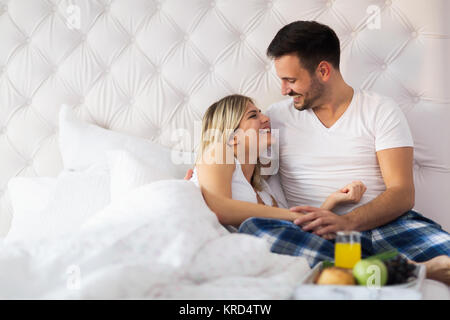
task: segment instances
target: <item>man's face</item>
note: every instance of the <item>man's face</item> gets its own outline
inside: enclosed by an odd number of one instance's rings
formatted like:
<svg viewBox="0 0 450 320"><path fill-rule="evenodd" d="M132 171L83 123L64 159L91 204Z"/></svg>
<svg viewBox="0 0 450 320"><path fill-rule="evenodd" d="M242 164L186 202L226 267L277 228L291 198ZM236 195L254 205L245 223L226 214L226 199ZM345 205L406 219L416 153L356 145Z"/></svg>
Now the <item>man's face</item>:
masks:
<svg viewBox="0 0 450 320"><path fill-rule="evenodd" d="M294 107L298 110L304 110L318 106L318 101L324 92L324 86L318 79L316 74L311 75L307 69L303 68L297 55L293 54L288 54L276 59L275 60L275 66L278 77L281 79L281 91L283 95L288 95L293 97Z"/></svg>

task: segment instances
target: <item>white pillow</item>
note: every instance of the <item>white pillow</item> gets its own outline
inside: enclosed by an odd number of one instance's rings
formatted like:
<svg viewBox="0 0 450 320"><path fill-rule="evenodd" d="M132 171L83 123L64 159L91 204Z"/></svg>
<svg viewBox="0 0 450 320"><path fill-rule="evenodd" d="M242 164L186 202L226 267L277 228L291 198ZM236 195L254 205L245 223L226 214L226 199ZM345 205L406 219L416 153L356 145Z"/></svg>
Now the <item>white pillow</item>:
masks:
<svg viewBox="0 0 450 320"><path fill-rule="evenodd" d="M164 170L170 175L180 179L184 177L187 170L193 167L194 157L193 153L176 151L162 146L149 140L108 130L79 120L75 115L70 107L62 105L59 117L59 142L64 168L71 170L82 170L94 164L103 164L106 168L107 164L107 151L116 149L123 149L137 156L141 159L155 159L160 165L159 170Z"/></svg>
<svg viewBox="0 0 450 320"><path fill-rule="evenodd" d="M42 211L47 205L52 195L56 189L57 178L47 177L15 177L10 179L8 186L9 194L13 210L20 212L27 212L31 211L38 212Z"/></svg>
<svg viewBox="0 0 450 320"><path fill-rule="evenodd" d="M149 157L145 159L139 159L131 154L129 151L122 150L107 151L108 162L110 174L110 180L111 202L137 187L156 181L170 179L175 179L170 169L164 168L167 164L161 163L160 164L158 159Z"/></svg>
<svg viewBox="0 0 450 320"><path fill-rule="evenodd" d="M57 178L15 177L9 181L8 186L13 212L10 230L5 238L5 242L24 241L35 241L45 237L59 236L76 230L92 215L106 206L110 203L109 174L107 170L99 170L96 166L81 172L62 171Z"/></svg>

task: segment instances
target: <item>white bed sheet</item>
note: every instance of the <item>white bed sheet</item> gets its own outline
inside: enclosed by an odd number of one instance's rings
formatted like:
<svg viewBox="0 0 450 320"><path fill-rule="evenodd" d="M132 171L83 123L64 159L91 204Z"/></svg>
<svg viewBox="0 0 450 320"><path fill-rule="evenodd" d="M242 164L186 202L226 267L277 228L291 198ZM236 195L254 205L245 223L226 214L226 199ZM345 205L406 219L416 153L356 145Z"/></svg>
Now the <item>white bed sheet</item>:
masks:
<svg viewBox="0 0 450 320"><path fill-rule="evenodd" d="M209 299L288 299L298 283L310 269L304 258L271 253L265 240L247 235L228 233L205 204L200 191L192 182L180 180L164 180L137 188L99 212L84 224L81 230L58 238L44 238L37 242L18 241L8 244L0 243L0 299Z"/></svg>
<svg viewBox="0 0 450 320"><path fill-rule="evenodd" d="M163 180L136 188L121 198L116 199L107 207L94 215L83 225L81 230L61 236L29 241L24 239L6 243L0 241L0 299L289 299L310 269L304 258L271 253L267 242L263 239L243 234L229 233L218 221L206 205L199 189L191 181L177 180ZM450 299L449 286L426 279L421 290L423 299Z"/></svg>

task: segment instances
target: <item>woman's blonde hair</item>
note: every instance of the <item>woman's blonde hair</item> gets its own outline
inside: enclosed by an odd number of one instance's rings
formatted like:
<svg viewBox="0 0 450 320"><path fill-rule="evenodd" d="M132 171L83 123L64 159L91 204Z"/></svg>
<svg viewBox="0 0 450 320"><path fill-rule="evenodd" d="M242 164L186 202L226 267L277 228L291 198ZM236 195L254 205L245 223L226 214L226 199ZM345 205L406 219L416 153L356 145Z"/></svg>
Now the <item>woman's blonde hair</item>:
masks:
<svg viewBox="0 0 450 320"><path fill-rule="evenodd" d="M203 117L202 124L202 131L197 162L201 159L212 146L223 145L232 139L235 131L237 130L249 103L254 104L253 100L246 96L236 94L234 95L229 95L214 103L208 108ZM259 159L256 164L254 172L251 179L251 184L255 190L262 191L260 170L261 172L261 167Z"/></svg>

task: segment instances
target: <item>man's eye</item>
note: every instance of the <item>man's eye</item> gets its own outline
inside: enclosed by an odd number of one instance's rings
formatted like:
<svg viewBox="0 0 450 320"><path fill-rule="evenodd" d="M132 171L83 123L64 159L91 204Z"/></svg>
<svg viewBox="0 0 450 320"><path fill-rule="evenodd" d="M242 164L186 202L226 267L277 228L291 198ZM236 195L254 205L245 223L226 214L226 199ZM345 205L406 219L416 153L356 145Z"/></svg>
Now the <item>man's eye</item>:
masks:
<svg viewBox="0 0 450 320"><path fill-rule="evenodd" d="M295 83L296 80L288 80L289 83Z"/></svg>

